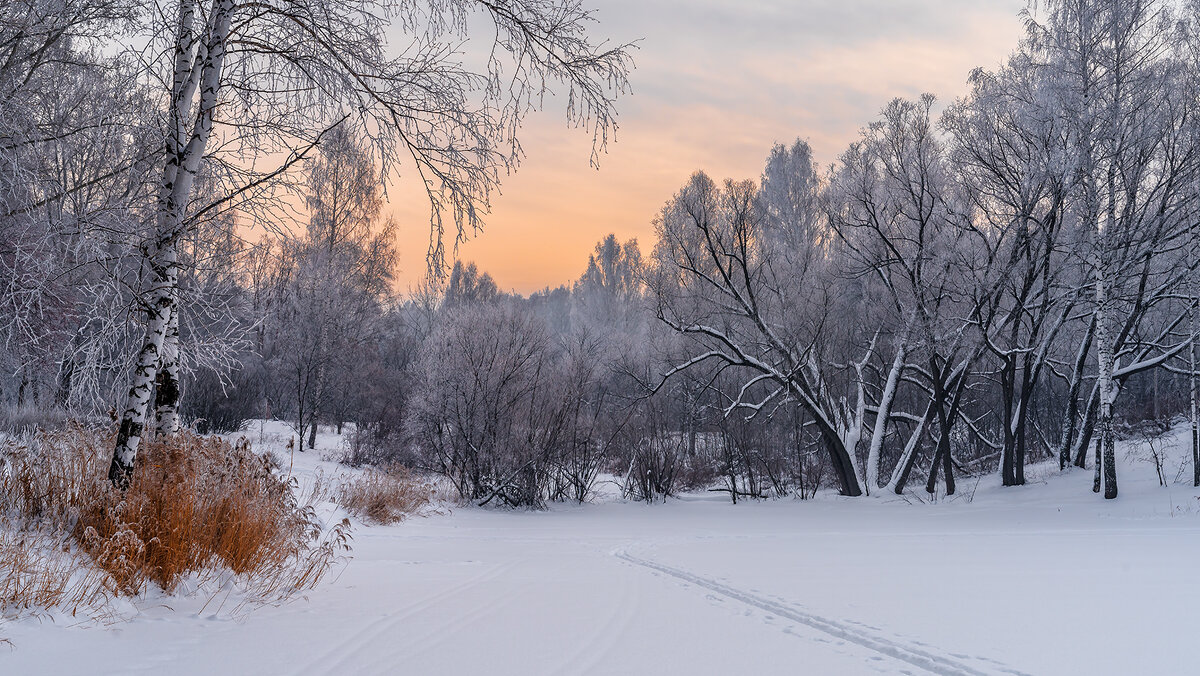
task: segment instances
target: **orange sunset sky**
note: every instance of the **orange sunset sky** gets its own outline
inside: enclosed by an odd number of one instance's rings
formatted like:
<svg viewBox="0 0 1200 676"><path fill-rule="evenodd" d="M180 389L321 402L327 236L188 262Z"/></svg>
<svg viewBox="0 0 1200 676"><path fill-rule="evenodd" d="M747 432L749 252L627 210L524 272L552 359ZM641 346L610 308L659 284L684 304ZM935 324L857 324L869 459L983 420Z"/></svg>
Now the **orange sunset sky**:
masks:
<svg viewBox="0 0 1200 676"><path fill-rule="evenodd" d="M642 38L631 78L634 92L618 102L620 131L596 170L589 166L590 136L565 126L562 105L552 100L526 121L521 139L527 155L519 171L504 181L484 231L460 247L457 257L473 261L492 274L501 288L525 293L577 279L595 242L611 231L622 240L636 236L646 252L653 244L652 217L694 170L703 169L718 178L758 178L771 145L801 137L810 141L822 166L831 162L890 98L932 92L945 102L965 92L967 75L974 66L995 67L1012 51L1023 31L1020 0L588 0L598 11L594 32L621 42ZM428 204L419 186L402 173L389 185L389 209L399 225L400 287L406 288L423 278L428 244Z"/></svg>

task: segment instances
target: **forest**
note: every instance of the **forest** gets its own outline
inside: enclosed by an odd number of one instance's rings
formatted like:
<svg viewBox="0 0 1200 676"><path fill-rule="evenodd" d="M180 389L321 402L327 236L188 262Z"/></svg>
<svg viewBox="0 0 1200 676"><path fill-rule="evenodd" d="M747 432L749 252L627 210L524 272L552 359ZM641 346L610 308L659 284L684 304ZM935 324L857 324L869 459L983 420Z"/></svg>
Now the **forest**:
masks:
<svg viewBox="0 0 1200 676"><path fill-rule="evenodd" d="M579 162L601 170L618 137L618 110L634 98L640 43L610 40L597 13L575 0L5 0L0 3L0 620L33 646L28 668L55 646L73 646L62 674L87 663L88 641L34 624L137 617L128 634L149 645L156 617L231 618L250 608L265 616L261 638L293 660L340 630L336 620L316 638L288 603L313 596L317 617L351 619L377 599L421 598L314 656L301 673L384 673L410 656L429 673L454 673L393 648L406 618L452 613L444 626L474 636L494 608L519 606L551 636L585 615L606 624L560 637L600 660L581 674L644 658L603 643L638 621L693 631L683 658L722 664L702 648L724 642L726 616L686 614L679 584L794 629L839 641L851 656L939 674L1017 672L986 654L1067 674L1063 656L1032 639L1002 654L955 629L964 607L1010 603L1009 588L1053 598L1088 644L1113 626L1088 624L1125 602L1136 621L1152 598L1190 599L1152 567L1187 559L1107 540L1135 533L1134 520L1192 514L1200 481L1200 2L1164 0L1037 0L1020 13L1021 38L1002 62L969 71L961 95L886 99L846 148L814 148L809 129L789 129L762 149L758 175L723 178L721 166L697 167L643 219L653 237L599 236L572 278L529 294L509 290L463 253L468 242L507 235L488 226L503 183L525 163L523 124L550 113L589 143ZM420 283L402 282L394 184L419 186L429 243ZM497 639L463 652L476 673L544 673L492 657L520 644ZM256 648L207 654L186 673L240 673L254 663ZM1091 576L1080 556L1101 567L1089 596L1035 581ZM791 584L816 610L755 589ZM925 632L976 652L950 653L912 638ZM842 651L814 662L819 673L846 673ZM1190 524L1146 524L1145 536L1177 535ZM1027 628L1011 611L994 615L1011 637ZM503 596L514 570L541 579ZM1138 647L1118 643L1115 660L1141 664ZM540 591L559 595L540 606L510 602ZM1004 546L973 537L999 525ZM1153 643L1150 628L1116 639Z"/></svg>
<svg viewBox="0 0 1200 676"><path fill-rule="evenodd" d="M445 245L481 223L500 168L520 160L509 120L528 111L533 88L557 80L580 96L572 121L594 131L601 152L630 54L620 48L602 52L563 25L534 26L497 12L497 25L546 52L513 51L514 89L488 93L506 109L472 108L467 80L485 76L438 62L436 49L409 62L385 62L371 44L371 21L346 32L325 24L328 56L293 53L283 15L211 36L199 4L181 4L191 40L225 40L228 64L217 47L160 32L154 61L103 49L104 38L137 14L116 0L71 0L69 9L27 0L5 9L2 303L1 394L9 430L110 415L120 423L113 480L128 472L144 427L235 433L252 418L287 420L301 447L312 445L318 424L352 429L348 463L398 463L448 478L464 500L531 507L558 500L587 500L599 473L618 474L629 497L652 501L686 489L717 487L736 499L810 494L826 486L850 497L910 489L954 495L957 477L996 472L1005 485L1024 485L1026 463L1049 458L1095 472L1094 489L1116 498L1115 439L1165 429L1180 415L1195 423L1196 244L1200 41L1193 16L1166 3L1061 2L1026 16L1028 34L1002 67L971 72L969 94L944 104L931 95L888 103L830 168L819 167L804 140L768 149L761 177L719 181L697 171L653 216L656 242L601 240L576 281L526 296L503 292L485 271L450 258ZM434 228L428 282L415 289L396 289L394 232L381 179L407 149L429 186ZM428 102L411 102L402 84L415 75L429 79ZM560 10L549 2L528 5L532 17ZM430 36L461 30L450 19ZM359 69L378 69L376 80L359 80ZM174 27L176 17L142 17ZM330 58L340 49L358 63Z"/></svg>

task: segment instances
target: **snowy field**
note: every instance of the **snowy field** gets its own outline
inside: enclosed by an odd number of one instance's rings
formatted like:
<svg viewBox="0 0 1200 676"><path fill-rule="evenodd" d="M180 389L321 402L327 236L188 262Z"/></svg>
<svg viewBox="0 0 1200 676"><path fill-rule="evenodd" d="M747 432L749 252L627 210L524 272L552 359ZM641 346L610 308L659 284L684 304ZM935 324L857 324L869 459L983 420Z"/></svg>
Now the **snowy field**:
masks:
<svg viewBox="0 0 1200 676"><path fill-rule="evenodd" d="M935 504L891 499L821 499L731 505L719 494L686 496L663 505L630 504L608 497L592 505L559 507L540 513L461 508L393 526L356 528L353 557L337 578L289 605L233 614L219 601L201 597L144 601L132 619L109 626L47 618L0 626L12 647L0 647L0 674L696 674L1195 674L1193 640L1200 628L1200 504L1191 486L1161 487L1138 447L1126 445L1120 499L1108 503L1090 493L1091 472L1054 473L1035 466L1030 487L1003 490L992 477L962 481L963 497ZM296 454L296 473L337 470L318 453ZM1181 460L1176 452L1167 464L1168 479L1175 479Z"/></svg>

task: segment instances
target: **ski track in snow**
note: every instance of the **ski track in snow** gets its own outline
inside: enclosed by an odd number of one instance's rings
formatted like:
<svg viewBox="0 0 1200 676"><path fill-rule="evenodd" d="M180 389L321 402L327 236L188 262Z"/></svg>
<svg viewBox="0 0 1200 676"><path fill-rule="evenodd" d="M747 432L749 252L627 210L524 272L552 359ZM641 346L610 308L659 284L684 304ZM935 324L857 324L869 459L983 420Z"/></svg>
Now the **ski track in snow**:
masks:
<svg viewBox="0 0 1200 676"><path fill-rule="evenodd" d="M840 622L799 610L690 572L638 557L621 549L612 552L613 556L632 564L652 570L734 600L766 613L789 619L837 638L941 676L988 676L997 673L1025 676L1030 675L997 663L993 671L984 671L956 659L936 654L915 646L869 633L846 622Z"/></svg>
<svg viewBox="0 0 1200 676"><path fill-rule="evenodd" d="M294 676L316 676L333 673L362 673L357 669L345 670L351 668L351 663L362 653L362 649L385 636L388 632L407 619L445 600L496 578L512 567L514 562L491 567L463 582L426 597L397 613L388 615L372 622L356 630L311 662L294 672Z"/></svg>
<svg viewBox="0 0 1200 676"><path fill-rule="evenodd" d="M618 600L614 605L615 609L608 615L598 634L591 637L586 641L581 641L573 653L563 659L548 673L561 674L583 674L602 673L604 662L612 650L617 649L639 610L632 587L627 580L621 587Z"/></svg>
<svg viewBox="0 0 1200 676"><path fill-rule="evenodd" d="M453 630L468 628L493 616L497 610L509 605L529 591L529 585L507 589L502 593L473 606L469 611L456 614L439 622L422 627L419 632L409 632L401 636L402 640L382 641L375 648L375 654L363 662L354 661L361 657L355 653L341 668L330 673L343 674L376 674L380 676L392 676L398 673L396 668L415 656L443 649L449 654L460 647L456 644L457 636ZM516 566L518 562L511 562L495 569L495 573L468 585L451 590L448 594L457 594L485 582L490 582ZM427 608L433 604L423 603L419 611ZM405 613L405 618L410 617L415 613ZM437 600L445 598L443 593ZM383 638L382 633L375 638Z"/></svg>

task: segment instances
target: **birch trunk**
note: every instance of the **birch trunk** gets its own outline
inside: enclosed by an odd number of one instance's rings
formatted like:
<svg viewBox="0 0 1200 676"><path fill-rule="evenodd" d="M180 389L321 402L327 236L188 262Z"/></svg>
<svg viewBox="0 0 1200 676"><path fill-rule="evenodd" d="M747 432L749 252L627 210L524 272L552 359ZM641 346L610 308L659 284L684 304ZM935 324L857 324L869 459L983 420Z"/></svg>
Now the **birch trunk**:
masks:
<svg viewBox="0 0 1200 676"><path fill-rule="evenodd" d="M1196 343L1198 324L1198 310L1197 305L1200 301L1196 283L1194 253L1195 242L1194 225L1190 229L1191 241L1187 248L1187 259L1189 267L1189 282L1191 301L1189 310L1190 330L1189 359L1189 417L1191 429L1191 435L1194 487L1200 487L1200 402L1198 398L1196 371L1197 364Z"/></svg>
<svg viewBox="0 0 1200 676"><path fill-rule="evenodd" d="M126 487L134 468L134 464L144 430L147 412L173 307L173 294L169 291L177 279L177 252L171 237L160 237L160 241L156 244L151 262L152 286L148 294L146 331L142 347L139 351L125 406L122 412L115 448L108 475L111 482L122 489Z"/></svg>
<svg viewBox="0 0 1200 676"><path fill-rule="evenodd" d="M179 306L177 296L168 322L155 386L156 434L169 435L178 433L180 429L179 404L181 393L180 367L179 362Z"/></svg>
<svg viewBox="0 0 1200 676"><path fill-rule="evenodd" d="M1098 364L1099 411L1096 431L1097 479L1102 479L1105 499L1117 498L1115 458L1115 433L1113 421L1113 407L1118 389L1113 376L1115 368L1110 321L1109 279L1108 264L1105 248L1106 238L1102 231L1098 238L1097 268L1095 285L1097 324L1096 336ZM1110 198L1110 220L1115 214L1115 207ZM1096 491L1101 486L1093 486Z"/></svg>
<svg viewBox="0 0 1200 676"><path fill-rule="evenodd" d="M1194 481L1194 487L1200 487L1200 405L1198 399L1196 372L1196 350L1195 343L1197 332L1197 312L1196 307L1197 299L1193 297L1191 312L1191 344L1189 348L1189 376L1191 438Z"/></svg>
<svg viewBox="0 0 1200 676"><path fill-rule="evenodd" d="M108 475L111 482L122 489L128 486L144 431L152 387L156 380L176 303L179 267L177 246L182 234L185 211L190 200L195 177L211 134L227 41L234 8L233 0L218 0L205 29L202 42L197 46L195 32L197 2L184 0L180 4L169 115L170 123L162 181L160 185L155 237L149 250L150 277L146 294L146 331L136 361L124 407L121 412L117 438ZM190 133L187 124L198 89L200 98Z"/></svg>
<svg viewBox="0 0 1200 676"><path fill-rule="evenodd" d="M1103 484L1105 500L1117 497L1115 458L1114 404L1118 392L1114 377L1115 366L1114 341L1111 323L1113 310L1110 299L1111 269L1109 240L1117 225L1117 209L1116 162L1121 138L1120 119L1120 100L1122 79L1121 64L1121 41L1118 28L1119 13L1114 5L1111 17L1110 36L1113 48L1113 97L1109 109L1112 150L1113 157L1109 159L1106 174L1106 216L1103 226L1097 218L1096 265L1096 293L1099 412L1096 444L1097 464L1097 479L1103 467Z"/></svg>

